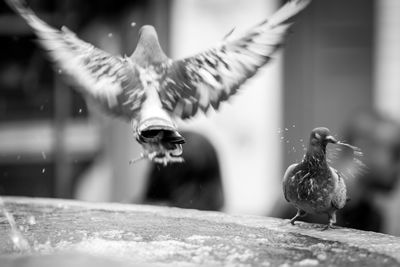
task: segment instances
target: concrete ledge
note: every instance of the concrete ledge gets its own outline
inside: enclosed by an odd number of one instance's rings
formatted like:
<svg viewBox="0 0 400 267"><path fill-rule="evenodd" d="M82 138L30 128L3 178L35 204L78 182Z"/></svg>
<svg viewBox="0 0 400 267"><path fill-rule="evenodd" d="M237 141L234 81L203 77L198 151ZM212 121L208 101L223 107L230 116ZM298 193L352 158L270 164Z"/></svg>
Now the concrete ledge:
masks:
<svg viewBox="0 0 400 267"><path fill-rule="evenodd" d="M31 247L30 251L17 251L10 238L10 227L4 215L0 215L0 262L7 266L71 266L71 262L78 266L110 266L110 261L117 266L175 266L179 265L188 266L314 266L400 266L400 238L388 235L343 228L323 231L323 226L314 224L299 223L295 226L290 225L288 221L272 218L249 216L235 216L222 213L149 206L106 203L89 203L69 200L49 199L15 198L4 198L7 210L13 214L22 233Z"/></svg>

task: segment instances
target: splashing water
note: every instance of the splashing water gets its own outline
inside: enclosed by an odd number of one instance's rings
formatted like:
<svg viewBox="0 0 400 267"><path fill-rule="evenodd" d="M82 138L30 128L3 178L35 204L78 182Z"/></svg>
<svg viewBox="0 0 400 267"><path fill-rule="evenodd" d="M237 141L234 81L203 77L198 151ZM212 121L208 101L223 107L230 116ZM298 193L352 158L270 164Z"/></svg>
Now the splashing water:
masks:
<svg viewBox="0 0 400 267"><path fill-rule="evenodd" d="M0 209L6 218L11 228L11 230L10 237L12 241L15 248L21 252L29 252L31 251L31 247L26 239L19 230L15 220L13 216L10 212L7 211L5 204L2 198L0 196Z"/></svg>
<svg viewBox="0 0 400 267"><path fill-rule="evenodd" d="M296 128L296 124L289 125L291 126L276 129L280 139L280 142L284 144L284 148L286 153L289 154L293 154L296 156L302 156L297 154L304 152L308 149L307 148L304 143L304 139L300 139L300 144L296 141L291 140L289 136L289 133L293 130L291 129Z"/></svg>

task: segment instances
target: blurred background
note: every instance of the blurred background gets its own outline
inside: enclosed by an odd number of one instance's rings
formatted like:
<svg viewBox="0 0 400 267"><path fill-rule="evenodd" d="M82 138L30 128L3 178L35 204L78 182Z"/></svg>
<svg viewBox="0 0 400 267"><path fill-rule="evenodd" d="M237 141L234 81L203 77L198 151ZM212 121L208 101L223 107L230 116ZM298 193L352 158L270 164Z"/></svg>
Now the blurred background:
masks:
<svg viewBox="0 0 400 267"><path fill-rule="evenodd" d="M70 198L92 201L113 201L131 203L147 203L246 214L253 214L291 218L296 211L283 200L281 181L286 166L302 159L310 131L317 126L326 126L339 138L363 149L368 172L361 177L347 181L351 200L339 218L339 225L400 235L400 189L397 181L400 174L400 49L400 2L396 0L315 0L297 19L283 49L277 53L274 60L243 86L241 91L217 112L210 112L209 117L201 116L180 125L188 142L184 147L185 164L162 167L143 161L129 166L128 161L139 156L141 149L134 139L130 125L108 117L87 105L83 98L60 79L34 41L34 36L23 20L14 14L4 3L0 2L0 190L0 195ZM150 24L156 27L164 51L174 59L188 56L216 44L235 26L235 33L239 33L267 18L285 2L278 0L216 0L130 0L113 1L101 0L94 2L74 0L29 0L29 5L44 20L54 27L67 26L83 39L113 54L131 54L136 44L138 31L142 25Z"/></svg>

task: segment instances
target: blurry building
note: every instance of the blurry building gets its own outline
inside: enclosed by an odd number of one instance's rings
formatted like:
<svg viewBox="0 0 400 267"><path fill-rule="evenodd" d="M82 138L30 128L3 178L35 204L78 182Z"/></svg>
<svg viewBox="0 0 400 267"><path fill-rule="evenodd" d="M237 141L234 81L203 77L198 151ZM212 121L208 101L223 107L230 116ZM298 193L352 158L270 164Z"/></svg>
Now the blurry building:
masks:
<svg viewBox="0 0 400 267"><path fill-rule="evenodd" d="M310 130L316 126L326 126L341 136L348 117L358 110L374 108L400 121L400 77L397 73L400 65L398 29L400 25L400 2L393 0L315 0L298 18L282 51L227 104L223 104L218 113L211 113L207 120L203 115L181 126L185 129L197 131L207 137L217 150L225 199L224 210L230 212L270 214L275 202L282 199L280 182L284 168L293 162L301 159ZM0 194L57 197L76 197L87 200L142 202L145 196L149 165L145 160L133 166L128 165L129 159L139 156L140 148L133 139L130 125L105 117L87 106L83 98L64 84L57 73L53 71L43 52L32 42L33 35L26 25L0 1L0 86ZM169 0L100 1L90 2L74 0L29 0L29 4L45 21L54 26L66 25L84 39L112 53L131 54L136 43L138 29L146 23L156 26L163 49L174 58L185 57L216 44L235 26L238 34L272 14L285 1L273 0ZM393 198L382 203L397 203ZM400 190L393 188L393 197ZM391 232L400 231L389 227Z"/></svg>

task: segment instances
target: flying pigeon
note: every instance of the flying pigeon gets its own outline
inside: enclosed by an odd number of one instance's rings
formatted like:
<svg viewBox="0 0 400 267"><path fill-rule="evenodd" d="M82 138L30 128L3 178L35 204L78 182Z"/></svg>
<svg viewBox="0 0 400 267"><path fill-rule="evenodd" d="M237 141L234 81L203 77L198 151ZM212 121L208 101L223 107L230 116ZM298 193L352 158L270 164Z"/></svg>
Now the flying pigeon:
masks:
<svg viewBox="0 0 400 267"><path fill-rule="evenodd" d="M262 22L236 38L231 38L231 33L219 44L205 51L190 57L174 60L167 57L162 50L154 27L147 25L142 27L139 32L139 39L136 48L131 56L114 56L80 39L65 26L58 30L52 27L37 17L31 9L21 0L5 0L9 5L23 17L38 37L40 43L56 66L81 93L92 100L105 111L117 117L131 122L136 140L140 143L143 149L142 158L147 158L157 163L182 162L182 145L185 141L178 131L175 123L176 119L188 119L200 112L206 113L211 107L217 111L221 103L236 93L239 87L248 79L255 75L260 68L267 63L282 44L293 17L305 8L312 0L290 0L284 5L268 20Z"/></svg>
<svg viewBox="0 0 400 267"><path fill-rule="evenodd" d="M324 127L319 127L312 130L310 136L308 148L302 162L290 165L285 172L283 180L283 190L285 199L297 208L297 214L290 220L291 224L308 213L321 214L327 214L329 218L328 228L332 228L336 221L336 211L342 209L348 201L344 179L346 174L330 166L327 160L327 145L330 143L344 146L351 149L355 155L360 155L360 151L358 148L336 140L330 133L329 129Z"/></svg>

